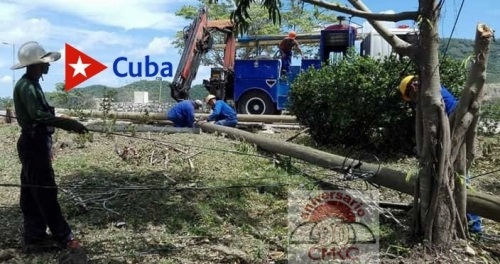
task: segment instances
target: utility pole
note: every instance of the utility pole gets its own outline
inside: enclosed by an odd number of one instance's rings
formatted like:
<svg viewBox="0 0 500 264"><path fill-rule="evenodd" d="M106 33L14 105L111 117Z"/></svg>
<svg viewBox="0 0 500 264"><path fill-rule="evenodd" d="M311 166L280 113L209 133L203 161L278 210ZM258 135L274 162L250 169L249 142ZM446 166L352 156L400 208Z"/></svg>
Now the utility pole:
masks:
<svg viewBox="0 0 500 264"><path fill-rule="evenodd" d="M2 44L7 45L11 45L12 47L12 65L16 64L15 63L15 44L7 42L1 42ZM15 84L15 70L12 70L12 87L14 90Z"/></svg>
<svg viewBox="0 0 500 264"><path fill-rule="evenodd" d="M161 106L161 99L162 83L162 77L156 77L156 80L160 82L160 86L158 87L160 87L159 94L159 103Z"/></svg>
<svg viewBox="0 0 500 264"><path fill-rule="evenodd" d="M12 107L14 106L7 106L6 109L6 117L5 119L6 123L11 123L12 121L12 119L11 119L13 115L12 112ZM15 44L7 42L1 42L2 44L7 45L11 45L12 47L12 65L16 64L15 63ZM12 70L12 88L14 91L15 85L15 70Z"/></svg>

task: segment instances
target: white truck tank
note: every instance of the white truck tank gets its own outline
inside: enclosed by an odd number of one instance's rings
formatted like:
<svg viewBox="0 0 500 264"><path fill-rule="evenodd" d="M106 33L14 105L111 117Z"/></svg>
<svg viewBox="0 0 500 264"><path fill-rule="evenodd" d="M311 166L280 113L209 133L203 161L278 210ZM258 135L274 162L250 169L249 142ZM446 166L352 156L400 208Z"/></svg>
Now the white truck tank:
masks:
<svg viewBox="0 0 500 264"><path fill-rule="evenodd" d="M370 56L376 58L380 58L391 55L393 53L393 49L391 45L386 41L382 37L368 22L364 22L361 30L364 38L360 46L361 55ZM393 33L395 34L404 40L409 42L413 42L416 38L415 38L418 33L417 30L406 25L398 26L393 22L385 22L381 21L382 24ZM389 11L384 13L390 13Z"/></svg>

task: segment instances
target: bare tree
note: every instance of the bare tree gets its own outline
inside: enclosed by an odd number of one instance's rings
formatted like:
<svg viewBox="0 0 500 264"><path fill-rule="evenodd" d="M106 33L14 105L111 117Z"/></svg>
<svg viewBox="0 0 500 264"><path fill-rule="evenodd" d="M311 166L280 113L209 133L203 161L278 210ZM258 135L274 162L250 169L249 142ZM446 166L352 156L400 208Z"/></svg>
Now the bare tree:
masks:
<svg viewBox="0 0 500 264"><path fill-rule="evenodd" d="M466 190L464 180L474 158L474 145L480 108L483 97L483 88L486 78L486 69L490 44L493 38L493 31L485 24L477 24L476 40L471 68L467 83L460 98L459 105L450 118L446 115L440 90L441 86L439 70L439 37L438 30L440 13L444 0L418 0L418 10L393 14L380 14L371 12L361 0L348 0L352 7L320 0L303 0L303 2L366 19L394 49L398 53L407 56L419 66L420 86L417 105L416 126L417 147L419 158L419 170L416 181L415 196L415 234L435 245L446 245L456 238L466 236L466 198ZM419 24L419 39L417 43L408 43L386 29L378 21L396 21L413 20ZM231 16L239 25L240 30L244 30L246 26L245 22L248 17L245 11L248 6L257 0L236 0L237 8ZM279 0L266 0L260 2L269 9L270 17L279 22Z"/></svg>

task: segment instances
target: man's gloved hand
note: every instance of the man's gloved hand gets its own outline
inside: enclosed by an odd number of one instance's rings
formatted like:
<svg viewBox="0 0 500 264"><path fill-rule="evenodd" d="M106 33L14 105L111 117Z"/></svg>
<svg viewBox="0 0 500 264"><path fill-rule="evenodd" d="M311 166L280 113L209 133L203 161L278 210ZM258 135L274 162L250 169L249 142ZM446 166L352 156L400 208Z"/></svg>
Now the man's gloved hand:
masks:
<svg viewBox="0 0 500 264"><path fill-rule="evenodd" d="M75 122L73 126L72 131L80 134L88 133L89 131L84 125L79 122L75 120Z"/></svg>

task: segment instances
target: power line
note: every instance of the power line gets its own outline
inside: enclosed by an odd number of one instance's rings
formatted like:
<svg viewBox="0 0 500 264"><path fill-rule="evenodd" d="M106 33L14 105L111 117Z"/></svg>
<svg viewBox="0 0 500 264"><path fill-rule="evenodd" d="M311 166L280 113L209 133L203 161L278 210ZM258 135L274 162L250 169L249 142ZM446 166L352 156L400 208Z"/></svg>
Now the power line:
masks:
<svg viewBox="0 0 500 264"><path fill-rule="evenodd" d="M2 183L1 182L0 187L25 188L55 189L82 189L86 190L93 189L106 190L129 191L173 191L196 190L203 190L226 189L251 188L268 187L278 187L287 186L291 183L265 184L251 184L231 185L209 186L198 186L172 187L138 186L75 186L68 185L48 186L38 185L24 184Z"/></svg>
<svg viewBox="0 0 500 264"><path fill-rule="evenodd" d="M449 48L450 43L460 16L461 14L462 9L465 2L465 0L462 0L461 5L459 9L458 13L455 19L453 28L448 39L447 44L443 53L442 59L443 58L444 58ZM436 71L441 65L443 61L441 59L433 71L433 74L431 75L434 75ZM442 3L444 6L444 1ZM442 7L437 7L440 8Z"/></svg>
<svg viewBox="0 0 500 264"><path fill-rule="evenodd" d="M202 146L183 143L175 142L162 141L160 140L149 138L139 137L131 135L121 134L112 132L108 132L96 130L89 129L89 131L100 133L113 135L132 138L137 139L145 140L167 145L170 144L174 144L189 147L198 148L208 150L218 151L223 152L236 154L241 155L252 156L266 159L270 159L273 160L273 158L271 157L266 156L257 154L249 153L239 151L220 149L221 148L206 147Z"/></svg>
<svg viewBox="0 0 500 264"><path fill-rule="evenodd" d="M125 137L144 140L153 142L165 145L169 145L173 144L178 145L189 147L198 148L208 150L223 152L236 154L241 155L252 156L267 159L273 160L273 158L271 157L266 156L258 154L248 153L240 151L228 150L218 148L208 147L183 143L176 142L172 142L150 138L138 137L138 136L122 134L119 133L109 132L99 130L89 129L89 131L99 133ZM20 118L0 114L0 116L7 117L16 118L14 119L18 119Z"/></svg>
<svg viewBox="0 0 500 264"><path fill-rule="evenodd" d="M212 182L220 182L224 183L233 182L238 179L230 179L209 181L187 182L183 182L182 184L187 186L175 186L176 184L169 186L150 186L144 185L140 186L134 185L92 185L84 186L80 185L62 184L56 186L10 183L0 183L0 187L11 188L29 188L52 189L69 189L92 190L105 190L128 191L176 191L199 190L239 189L248 188L275 187L281 187L293 185L289 182L283 183L276 183L272 184L256 183L260 180L268 180L270 177L254 177L250 178L246 178L247 182L244 184L227 184L223 185L189 186L192 185L196 185L205 182L207 183ZM343 181L352 181L358 179L369 181L369 177L362 177L357 173L348 179L344 178ZM311 178L311 184L325 183L324 179ZM303 171L292 165L295 173L305 175ZM329 184L338 188L348 189L348 187L336 185L336 184L329 183Z"/></svg>
<svg viewBox="0 0 500 264"><path fill-rule="evenodd" d="M157 139L140 137L132 135L121 134L112 132L108 132L97 130L89 129L89 131L100 133L132 138L150 141L168 146L169 145L174 144L191 147L231 153L241 155L258 157L275 161L278 159L275 155L272 157L256 154L243 152L202 146L183 143L162 141ZM175 191L187 189L206 189L241 188L257 187L254 185L232 185L230 186L199 187L180 187L176 188L168 187L146 187L142 186L114 187L106 186L78 187L86 189L101 188L99 189L107 188L112 188L122 190L171 190ZM356 170L353 172L351 168L352 164L349 167L341 166L341 168L329 168L332 170L339 172L345 173L344 180L352 180L357 179L368 180L365 173L370 173L374 176L373 172L365 172ZM29 187L52 188L51 186L45 186L10 184L0 184L0 187ZM73 188L75 187L67 186L64 188ZM0 116L5 116L7 115L0 114ZM20 119L16 117L11 118Z"/></svg>
<svg viewBox="0 0 500 264"><path fill-rule="evenodd" d="M461 14L461 12L465 2L465 0L462 0L458 13L454 22L454 24L447 43L444 53L443 52L443 57L445 57L449 47L451 40L452 37L456 28L456 26L458 22L459 18Z"/></svg>
<svg viewBox="0 0 500 264"><path fill-rule="evenodd" d="M488 175L498 172L500 172L500 169L497 170L486 172L469 178L472 179L479 177Z"/></svg>

